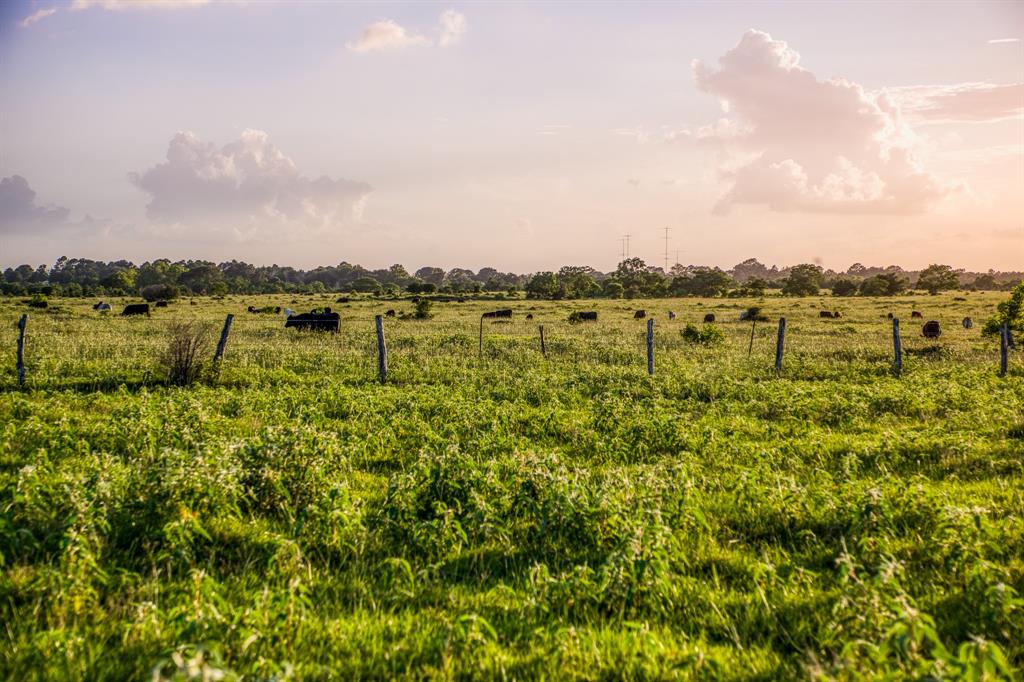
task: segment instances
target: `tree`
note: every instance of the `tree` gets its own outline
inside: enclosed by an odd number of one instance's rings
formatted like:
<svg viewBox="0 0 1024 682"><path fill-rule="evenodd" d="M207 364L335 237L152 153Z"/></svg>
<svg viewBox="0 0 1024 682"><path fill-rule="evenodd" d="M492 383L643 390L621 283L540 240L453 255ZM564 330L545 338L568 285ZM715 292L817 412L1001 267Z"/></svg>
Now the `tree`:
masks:
<svg viewBox="0 0 1024 682"><path fill-rule="evenodd" d="M986 322L983 328L983 334L992 335L1000 333L1000 328L1002 324L1006 323L1011 331L1024 332L1024 280L1015 287L1009 299L998 304L996 314Z"/></svg>
<svg viewBox="0 0 1024 682"><path fill-rule="evenodd" d="M931 264L920 273L917 281L916 288L927 290L929 294L935 295L944 290L956 289L959 285L959 281L958 274L948 265Z"/></svg>
<svg viewBox="0 0 1024 682"><path fill-rule="evenodd" d="M642 296L656 296L667 291L667 280L663 274L650 268L641 258L633 257L620 262L612 276L612 278L621 284L627 298Z"/></svg>
<svg viewBox="0 0 1024 682"><path fill-rule="evenodd" d="M443 283L445 272L442 268L432 267L422 267L416 271L415 276L416 278L435 285L439 286Z"/></svg>
<svg viewBox="0 0 1024 682"><path fill-rule="evenodd" d="M859 294L862 296L892 296L897 295L906 290L909 284L907 279L898 275L896 271L891 271L872 276L862 281L859 287Z"/></svg>
<svg viewBox="0 0 1024 682"><path fill-rule="evenodd" d="M724 294L734 282L728 274L717 268L700 267L694 269L689 276L675 277L671 284L671 292L680 295L689 295L705 297L714 297Z"/></svg>
<svg viewBox="0 0 1024 682"><path fill-rule="evenodd" d="M971 286L972 289L978 291L997 291L1000 287L992 273L986 273L976 277Z"/></svg>
<svg viewBox="0 0 1024 682"><path fill-rule="evenodd" d="M800 264L792 268L788 276L784 281L782 293L786 295L800 296L817 295L823 272L821 267L814 264Z"/></svg>
<svg viewBox="0 0 1024 682"><path fill-rule="evenodd" d="M842 278L834 281L831 288L833 296L838 296L842 297L853 296L858 292L858 283L852 279Z"/></svg>
<svg viewBox="0 0 1024 682"><path fill-rule="evenodd" d="M624 288L620 282L614 279L609 279L604 282L603 289L604 295L610 298L617 299L622 298L624 294Z"/></svg>
<svg viewBox="0 0 1024 682"><path fill-rule="evenodd" d="M525 290L528 298L532 298L553 299L559 297L561 289L560 283L557 275L549 271L536 273L528 282Z"/></svg>
<svg viewBox="0 0 1024 682"><path fill-rule="evenodd" d="M564 266L559 271L557 275L563 297L571 299L586 298L598 291L599 287L593 275L596 271L588 266Z"/></svg>

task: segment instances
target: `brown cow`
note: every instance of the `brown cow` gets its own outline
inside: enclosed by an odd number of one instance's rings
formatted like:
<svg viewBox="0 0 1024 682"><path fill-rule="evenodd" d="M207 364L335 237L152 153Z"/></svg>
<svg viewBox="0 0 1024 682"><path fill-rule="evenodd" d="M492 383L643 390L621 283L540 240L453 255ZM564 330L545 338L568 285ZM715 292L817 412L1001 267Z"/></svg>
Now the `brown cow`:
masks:
<svg viewBox="0 0 1024 682"><path fill-rule="evenodd" d="M923 314L919 311L912 311L911 316L913 318L922 318L923 320Z"/></svg>
<svg viewBox="0 0 1024 682"><path fill-rule="evenodd" d="M642 319L646 317L646 311L644 310L637 310L634 314L634 319Z"/></svg>

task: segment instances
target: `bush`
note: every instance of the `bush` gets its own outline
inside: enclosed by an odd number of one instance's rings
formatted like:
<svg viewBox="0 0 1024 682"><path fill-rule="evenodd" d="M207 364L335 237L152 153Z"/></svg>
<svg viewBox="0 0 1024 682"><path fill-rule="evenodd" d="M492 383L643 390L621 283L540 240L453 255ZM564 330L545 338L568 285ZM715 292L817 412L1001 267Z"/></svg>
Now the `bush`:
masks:
<svg viewBox="0 0 1024 682"><path fill-rule="evenodd" d="M768 316L762 313L762 308L758 306L751 306L745 311L745 315L742 319L749 321L760 321L765 322L769 321Z"/></svg>
<svg viewBox="0 0 1024 682"><path fill-rule="evenodd" d="M160 358L160 364L166 373L168 383L177 386L187 386L197 381L202 375L205 365L205 359L210 349L209 327L191 322L174 322L168 326L168 346Z"/></svg>
<svg viewBox="0 0 1024 682"><path fill-rule="evenodd" d="M39 308L44 309L48 307L48 302L45 296L40 294L36 294L29 300L25 302L27 306L34 308Z"/></svg>
<svg viewBox="0 0 1024 682"><path fill-rule="evenodd" d="M688 323L681 332L683 339L691 343L706 345L720 345L724 340L724 333L713 324L707 324L700 328L692 324Z"/></svg>
<svg viewBox="0 0 1024 682"><path fill-rule="evenodd" d="M431 312L432 308L432 302L428 299L423 298L415 303L415 310L413 316L416 319L428 319L433 316Z"/></svg>
<svg viewBox="0 0 1024 682"><path fill-rule="evenodd" d="M1024 332L1024 282L1020 282L1015 288L1009 299L998 304L996 314L986 322L983 328L983 334L988 335L1000 334L1000 325L1006 323L1011 331Z"/></svg>
<svg viewBox="0 0 1024 682"><path fill-rule="evenodd" d="M152 302L160 300L171 300L177 298L180 294L178 287L172 284L153 284L143 287L140 291L141 297L148 302Z"/></svg>

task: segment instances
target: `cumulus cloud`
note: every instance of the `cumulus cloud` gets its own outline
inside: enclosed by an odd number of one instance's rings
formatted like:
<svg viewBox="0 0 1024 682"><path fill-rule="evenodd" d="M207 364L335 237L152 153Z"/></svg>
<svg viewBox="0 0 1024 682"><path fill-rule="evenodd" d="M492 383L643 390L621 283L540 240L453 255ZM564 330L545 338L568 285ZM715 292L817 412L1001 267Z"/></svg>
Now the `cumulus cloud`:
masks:
<svg viewBox="0 0 1024 682"><path fill-rule="evenodd" d="M5 232L31 231L59 226L67 221L69 213L67 208L51 205L42 206L36 203L36 193L23 176L13 175L0 179L0 231Z"/></svg>
<svg viewBox="0 0 1024 682"><path fill-rule="evenodd" d="M428 47L436 44L430 38L407 29L391 19L383 19L365 27L358 40L346 44L347 49L358 54L378 52L398 51L413 47ZM468 24L464 15L450 8L441 14L438 21L438 31L437 45L441 47L449 47L460 43L467 32Z"/></svg>
<svg viewBox="0 0 1024 682"><path fill-rule="evenodd" d="M723 174L731 185L715 209L723 213L740 204L763 205L777 211L856 213L914 213L923 211L955 189L924 170L912 152L914 137L896 104L887 95L868 93L859 84L842 79L821 80L800 65L800 55L784 43L761 31L751 30L720 59L717 70L695 60L693 67L697 88L719 99L726 116L697 130L698 139L720 144L744 159Z"/></svg>
<svg viewBox="0 0 1024 682"><path fill-rule="evenodd" d="M885 91L900 106L901 110L916 121L935 123L962 122L991 122L1024 117L1024 83L1003 84L981 83L963 83L951 85L912 86L897 88L890 88Z"/></svg>
<svg viewBox="0 0 1024 682"><path fill-rule="evenodd" d="M40 9L25 17L18 25L22 28L26 28L44 19L53 15L57 12L57 8L43 8L45 9Z"/></svg>
<svg viewBox="0 0 1024 682"><path fill-rule="evenodd" d="M95 7L115 11L127 9L137 9L160 8L171 9L209 4L210 0L72 0L71 9L76 10L83 10Z"/></svg>
<svg viewBox="0 0 1024 682"><path fill-rule="evenodd" d="M151 196L146 213L155 222L233 231L239 236L288 235L323 233L359 221L371 187L366 183L323 176L312 180L300 174L294 162L273 145L264 131L246 130L239 139L219 148L189 132L180 132L172 138L164 161L141 173L129 173L130 181Z"/></svg>

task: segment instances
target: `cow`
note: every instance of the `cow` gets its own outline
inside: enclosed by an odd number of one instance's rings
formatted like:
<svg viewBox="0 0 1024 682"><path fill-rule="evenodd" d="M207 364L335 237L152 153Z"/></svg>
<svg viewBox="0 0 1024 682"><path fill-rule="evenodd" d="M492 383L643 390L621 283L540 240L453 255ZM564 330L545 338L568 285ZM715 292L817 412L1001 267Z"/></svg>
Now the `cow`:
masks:
<svg viewBox="0 0 1024 682"><path fill-rule="evenodd" d="M740 311L739 318L741 321L746 320L750 317L750 311L748 310Z"/></svg>
<svg viewBox="0 0 1024 682"><path fill-rule="evenodd" d="M323 312L314 312L289 315L285 323L285 328L293 327L301 330L318 331L328 331L335 333L339 331L340 319L340 314L333 312L329 307L323 309Z"/></svg>
<svg viewBox="0 0 1024 682"><path fill-rule="evenodd" d="M158 301L155 303L155 307L160 308L164 308L168 307L168 302L166 301Z"/></svg>
<svg viewBox="0 0 1024 682"><path fill-rule="evenodd" d="M503 309L499 310L483 313L481 318L512 318L513 311L510 309Z"/></svg>
<svg viewBox="0 0 1024 682"><path fill-rule="evenodd" d="M350 301L351 300L347 297L340 297L335 301L338 303L349 303Z"/></svg>
<svg viewBox="0 0 1024 682"><path fill-rule="evenodd" d="M533 315L531 314L527 314L526 316L526 320L531 320L533 319Z"/></svg>
<svg viewBox="0 0 1024 682"><path fill-rule="evenodd" d="M122 316L126 316L143 315L150 316L150 307L148 303L143 303L141 304L127 304L123 310Z"/></svg>
<svg viewBox="0 0 1024 682"><path fill-rule="evenodd" d="M911 316L913 318L922 318L923 320L923 314L919 311L912 311Z"/></svg>
<svg viewBox="0 0 1024 682"><path fill-rule="evenodd" d="M464 298L458 298L457 301L459 303L463 303L467 300Z"/></svg>
<svg viewBox="0 0 1024 682"><path fill-rule="evenodd" d="M390 309L386 311L385 316L388 317L395 317L396 313L394 309Z"/></svg>
<svg viewBox="0 0 1024 682"><path fill-rule="evenodd" d="M922 334L925 338L932 339L938 339L941 333L940 326L938 321L931 320L924 324L922 328Z"/></svg>
<svg viewBox="0 0 1024 682"><path fill-rule="evenodd" d="M256 306L249 305L247 308L247 312L252 313L256 313L257 311L258 310L254 307Z"/></svg>
<svg viewBox="0 0 1024 682"><path fill-rule="evenodd" d="M973 326L973 321L971 317L965 317L962 321L962 325L964 329L971 329Z"/></svg>
<svg viewBox="0 0 1024 682"><path fill-rule="evenodd" d="M668 314L668 318L669 320L673 320L676 318L676 314L672 311L669 311Z"/></svg>
<svg viewBox="0 0 1024 682"><path fill-rule="evenodd" d="M93 309L99 312L110 312L111 308L110 304L101 301L93 305Z"/></svg>
<svg viewBox="0 0 1024 682"><path fill-rule="evenodd" d="M842 316L841 312L839 311L834 311L833 313L833 317L836 319L840 319Z"/></svg>
<svg viewBox="0 0 1024 682"><path fill-rule="evenodd" d="M706 323L714 323L716 319L714 314L712 313L707 313L704 315L703 322Z"/></svg>
<svg viewBox="0 0 1024 682"><path fill-rule="evenodd" d="M642 319L646 317L646 311L644 310L637 310L634 314L634 319Z"/></svg>
<svg viewBox="0 0 1024 682"><path fill-rule="evenodd" d="M826 318L830 319L834 318L834 316L833 312L829 311L820 311L819 313L819 317L822 318Z"/></svg>
<svg viewBox="0 0 1024 682"><path fill-rule="evenodd" d="M890 312L886 314L887 319L893 319L894 317L893 313L891 312Z"/></svg>
<svg viewBox="0 0 1024 682"><path fill-rule="evenodd" d="M598 313L595 311L575 311L570 314L569 319L569 323L574 323L586 321L597 321L598 317Z"/></svg>

